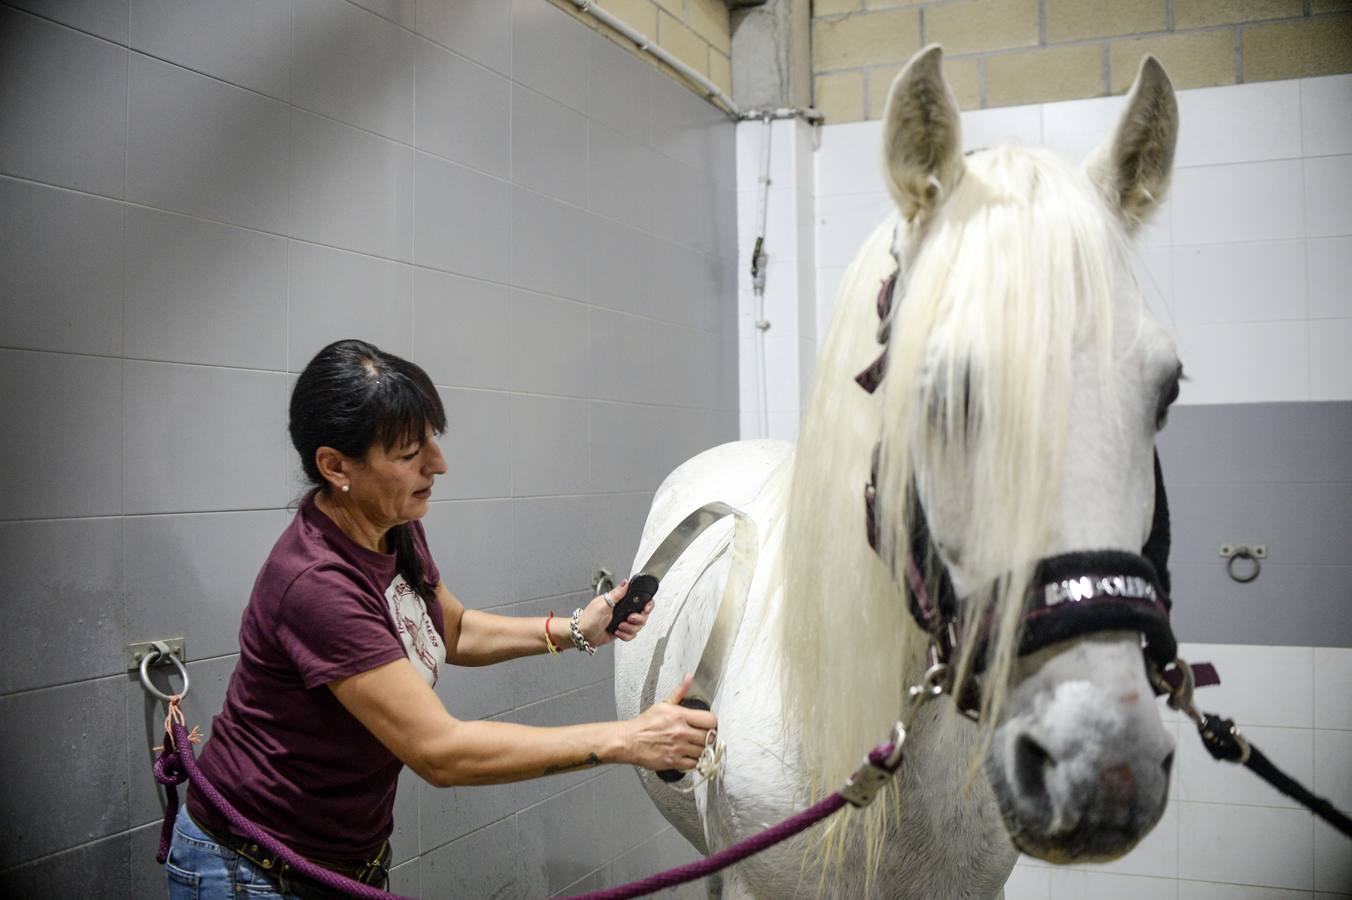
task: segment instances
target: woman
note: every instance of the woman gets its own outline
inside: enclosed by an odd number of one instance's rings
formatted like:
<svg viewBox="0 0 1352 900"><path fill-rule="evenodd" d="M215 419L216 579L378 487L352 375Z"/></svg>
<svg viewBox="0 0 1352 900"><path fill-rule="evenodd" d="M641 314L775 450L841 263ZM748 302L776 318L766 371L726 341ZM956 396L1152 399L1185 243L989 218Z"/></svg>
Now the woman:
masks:
<svg viewBox="0 0 1352 900"><path fill-rule="evenodd" d="M290 434L312 486L260 572L241 623L239 662L199 763L204 775L239 811L306 858L369 883L384 884L397 776L405 764L434 786L505 783L614 762L656 769L692 769L716 723L712 714L678 706L686 687L633 720L543 729L503 722L456 720L432 690L443 662L474 666L570 648L589 651L614 639L605 630L624 585L594 599L568 619L507 617L465 608L442 582L419 521L426 514L435 478L448 470L435 438L447 428L444 410L429 378L418 366L353 339L323 348L300 375L290 401ZM166 867L171 897L332 896L244 838L191 786ZM629 641L645 623L651 606L620 624L615 637Z"/></svg>

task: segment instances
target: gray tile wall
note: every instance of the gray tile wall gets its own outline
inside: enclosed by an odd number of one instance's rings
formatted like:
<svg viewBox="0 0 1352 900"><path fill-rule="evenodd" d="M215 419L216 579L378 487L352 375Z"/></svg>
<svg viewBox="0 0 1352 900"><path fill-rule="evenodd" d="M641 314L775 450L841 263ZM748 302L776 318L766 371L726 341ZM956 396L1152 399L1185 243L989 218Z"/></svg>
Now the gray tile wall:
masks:
<svg viewBox="0 0 1352 900"><path fill-rule="evenodd" d="M737 434L734 158L733 125L701 100L542 0L287 0L229 5L212 0L0 2L0 420L0 579L9 624L0 638L0 896L162 896L163 874L153 861L162 798L148 771L163 712L121 667L127 641L184 635L194 684L187 714L208 732L237 658L237 625L254 577L300 489L284 427L294 374L329 340L357 335L423 364L439 387L452 423L444 445L451 467L425 524L445 580L469 606L525 615L570 610L585 598L592 568L628 566L656 484L681 459ZM499 788L434 790L406 772L396 808L396 890L433 897L534 896L617 883L694 856L655 813L630 771L617 769ZM451 672L437 688L453 714L541 724L613 717L613 664L605 652Z"/></svg>
<svg viewBox="0 0 1352 900"><path fill-rule="evenodd" d="M1190 405L1174 407L1158 443L1171 512L1174 627L1179 639L1191 642L1339 647L1352 647L1352 402ZM1231 580L1218 550L1222 544L1265 544L1268 554L1256 579L1246 584ZM1236 571L1248 572L1241 560Z"/></svg>

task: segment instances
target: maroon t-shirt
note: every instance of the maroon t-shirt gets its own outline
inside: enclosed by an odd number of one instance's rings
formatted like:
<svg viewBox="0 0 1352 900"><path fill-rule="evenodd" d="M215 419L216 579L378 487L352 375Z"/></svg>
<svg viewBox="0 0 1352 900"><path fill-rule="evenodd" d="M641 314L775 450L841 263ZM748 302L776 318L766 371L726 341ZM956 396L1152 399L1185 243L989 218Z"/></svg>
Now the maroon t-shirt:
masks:
<svg viewBox="0 0 1352 900"><path fill-rule="evenodd" d="M394 555L366 550L346 535L308 496L261 569L240 626L240 658L231 679L222 712L213 719L212 736L200 753L199 766L210 782L243 814L301 854L330 860L366 856L389 836L400 761L339 703L326 684L407 656L425 680L434 685L439 664L445 664L444 623L440 603L423 601L397 571ZM229 824L190 786L187 803L192 816L217 835L231 831ZM420 522L409 525L427 577L434 585L440 581Z"/></svg>

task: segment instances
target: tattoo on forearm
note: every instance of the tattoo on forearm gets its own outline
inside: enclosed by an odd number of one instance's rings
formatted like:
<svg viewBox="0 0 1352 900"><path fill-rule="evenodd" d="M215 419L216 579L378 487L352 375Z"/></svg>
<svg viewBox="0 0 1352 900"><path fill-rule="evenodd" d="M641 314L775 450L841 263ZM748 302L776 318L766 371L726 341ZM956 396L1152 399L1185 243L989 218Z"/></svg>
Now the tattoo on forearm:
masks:
<svg viewBox="0 0 1352 900"><path fill-rule="evenodd" d="M584 759L573 763L552 765L547 767L544 771L544 775L549 775L595 767L600 765L601 761L596 753L591 753Z"/></svg>

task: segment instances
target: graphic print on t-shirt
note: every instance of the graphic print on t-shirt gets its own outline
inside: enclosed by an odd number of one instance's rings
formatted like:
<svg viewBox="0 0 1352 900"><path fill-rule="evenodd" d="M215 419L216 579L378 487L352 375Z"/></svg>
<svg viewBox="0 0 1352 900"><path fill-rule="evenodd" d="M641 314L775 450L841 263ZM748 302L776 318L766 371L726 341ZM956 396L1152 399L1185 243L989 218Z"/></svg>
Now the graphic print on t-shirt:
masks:
<svg viewBox="0 0 1352 900"><path fill-rule="evenodd" d="M396 575L386 592L391 616L411 662L429 686L435 686L438 677L439 663L446 658L444 646L426 609L425 602L400 575Z"/></svg>

